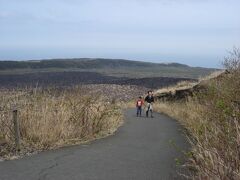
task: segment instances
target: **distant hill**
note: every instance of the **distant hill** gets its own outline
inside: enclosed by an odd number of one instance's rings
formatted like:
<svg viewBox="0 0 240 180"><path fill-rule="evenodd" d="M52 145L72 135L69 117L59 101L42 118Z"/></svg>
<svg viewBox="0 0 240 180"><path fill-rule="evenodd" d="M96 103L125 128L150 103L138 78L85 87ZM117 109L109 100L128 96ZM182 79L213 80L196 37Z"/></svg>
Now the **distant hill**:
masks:
<svg viewBox="0 0 240 180"><path fill-rule="evenodd" d="M119 59L104 59L98 58L94 59L88 58L80 58L78 59L58 59L40 60L18 61L0 61L0 74L21 74L39 72L69 72L73 71L88 72L95 72L107 75L118 77L129 77L133 78L154 77L173 77L192 78L196 78L208 75L216 69L197 67L191 67L183 64L175 63L167 63L169 64L161 63L155 63L136 61L127 60Z"/></svg>
<svg viewBox="0 0 240 180"><path fill-rule="evenodd" d="M17 69L30 68L34 69L47 68L74 68L87 69L102 68L106 68L133 67L153 67L157 66L166 67L187 67L189 66L177 63L164 64L164 63L159 64L155 63L144 62L138 61L134 61L118 59L95 59L82 58L78 59L61 59L41 60L19 61L0 61L0 70L13 69Z"/></svg>

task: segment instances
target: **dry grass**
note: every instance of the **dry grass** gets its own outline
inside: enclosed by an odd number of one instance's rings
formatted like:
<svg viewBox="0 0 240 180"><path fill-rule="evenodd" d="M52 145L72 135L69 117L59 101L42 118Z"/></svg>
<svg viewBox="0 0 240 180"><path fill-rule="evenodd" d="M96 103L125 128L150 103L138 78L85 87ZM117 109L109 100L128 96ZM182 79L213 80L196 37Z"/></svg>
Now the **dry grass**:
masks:
<svg viewBox="0 0 240 180"><path fill-rule="evenodd" d="M207 76L202 77L198 79L199 82L206 81L213 79L219 76L220 75L226 71L224 70L220 70L216 71Z"/></svg>
<svg viewBox="0 0 240 180"><path fill-rule="evenodd" d="M6 91L2 90L0 93L0 119L0 137L1 141L5 141L5 148L1 148L0 156L6 155L14 151L12 127L12 114L11 112L12 106L16 106L19 112L20 130L22 140L21 145L24 150L29 151L50 149L70 144L74 144L83 141L105 136L114 132L120 125L122 121L122 114L120 108L117 104L108 102L105 101L104 97L96 94L94 96L82 91L81 87L76 87L68 90L60 90L52 89L46 90L36 89L20 90Z"/></svg>
<svg viewBox="0 0 240 180"><path fill-rule="evenodd" d="M217 71L216 71L205 77L203 77L199 78L196 82L186 81L182 81L173 86L168 87L160 89L155 91L154 94L158 94L171 92L171 94L175 94L176 90L181 90L193 88L194 86L200 84L200 83L202 84L209 80L214 78L217 77L225 71L223 70L219 70Z"/></svg>
<svg viewBox="0 0 240 180"><path fill-rule="evenodd" d="M209 81L206 85L208 90L206 94L198 94L194 97L190 98L186 101L176 102L160 102L155 105L155 109L179 120L187 129L190 132L192 141L191 142L193 146L192 153L189 154L189 159L188 166L194 170L191 178L198 179L218 179L235 180L240 179L240 51L235 51L225 62L225 66L231 73L218 80Z"/></svg>
<svg viewBox="0 0 240 180"><path fill-rule="evenodd" d="M155 91L154 94L159 94L163 93L170 92L173 94L175 94L176 90L188 89L191 88L199 83L200 82L198 82L182 81L176 84L176 85L160 89Z"/></svg>

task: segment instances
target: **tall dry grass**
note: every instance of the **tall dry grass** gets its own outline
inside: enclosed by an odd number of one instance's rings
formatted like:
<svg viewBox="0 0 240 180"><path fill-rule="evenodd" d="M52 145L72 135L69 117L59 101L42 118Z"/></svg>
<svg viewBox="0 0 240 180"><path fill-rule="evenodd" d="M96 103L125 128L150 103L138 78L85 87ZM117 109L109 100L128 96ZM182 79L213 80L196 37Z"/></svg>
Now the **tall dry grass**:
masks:
<svg viewBox="0 0 240 180"><path fill-rule="evenodd" d="M190 178L197 179L211 179L236 180L240 179L240 51L234 48L234 52L224 61L224 65L230 73L214 80L209 81L206 85L207 90L205 94L196 94L196 96L185 101L179 102L161 102L157 104L155 108L159 111L167 114L179 120L187 129L190 132L192 141L191 142L193 146L192 152L188 154L189 158L188 166L193 170Z"/></svg>
<svg viewBox="0 0 240 180"><path fill-rule="evenodd" d="M21 141L22 149L26 149L29 151L49 149L70 144L78 143L82 141L98 138L113 133L120 125L122 121L122 114L119 106L115 103L106 101L104 97L97 94L88 94L87 92L83 92L80 87L63 90L51 89L44 90L40 89L17 90L9 91L1 90L0 93L0 138L5 141L5 150L2 146L0 153L0 156L3 156L10 152L14 151L12 120L12 110L13 106L17 107L19 114Z"/></svg>

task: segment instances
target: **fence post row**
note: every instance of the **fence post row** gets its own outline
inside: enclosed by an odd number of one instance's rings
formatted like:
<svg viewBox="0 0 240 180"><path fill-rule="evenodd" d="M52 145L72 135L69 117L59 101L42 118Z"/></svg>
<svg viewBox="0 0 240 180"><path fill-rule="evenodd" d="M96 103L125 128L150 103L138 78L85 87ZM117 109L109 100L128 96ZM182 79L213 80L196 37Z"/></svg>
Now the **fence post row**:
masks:
<svg viewBox="0 0 240 180"><path fill-rule="evenodd" d="M20 132L19 125L18 116L18 112L16 108L14 108L13 111L13 115L14 131L15 141L16 151L20 151Z"/></svg>

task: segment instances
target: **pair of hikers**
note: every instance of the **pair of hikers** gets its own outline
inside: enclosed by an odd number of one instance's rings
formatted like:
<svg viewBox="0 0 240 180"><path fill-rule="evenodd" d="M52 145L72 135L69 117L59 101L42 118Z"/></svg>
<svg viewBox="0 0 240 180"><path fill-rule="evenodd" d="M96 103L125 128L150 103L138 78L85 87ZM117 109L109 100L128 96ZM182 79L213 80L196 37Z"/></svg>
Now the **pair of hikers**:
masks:
<svg viewBox="0 0 240 180"><path fill-rule="evenodd" d="M148 117L149 113L150 110L151 116L153 119L153 104L154 100L153 93L152 91L148 91L148 95L144 98L146 99L144 99L147 104L146 107L146 117ZM141 95L137 101L136 105L137 111L137 116L141 116L142 112L142 108L144 104L143 97L142 99Z"/></svg>

